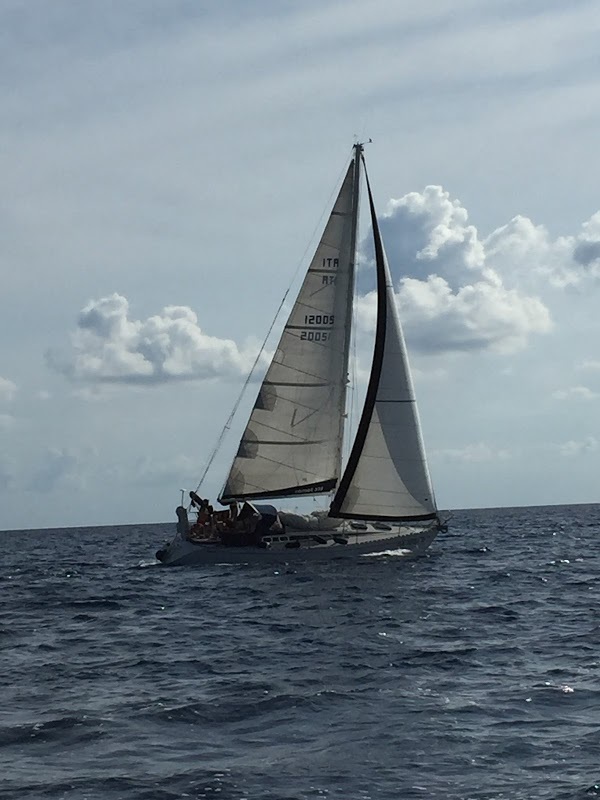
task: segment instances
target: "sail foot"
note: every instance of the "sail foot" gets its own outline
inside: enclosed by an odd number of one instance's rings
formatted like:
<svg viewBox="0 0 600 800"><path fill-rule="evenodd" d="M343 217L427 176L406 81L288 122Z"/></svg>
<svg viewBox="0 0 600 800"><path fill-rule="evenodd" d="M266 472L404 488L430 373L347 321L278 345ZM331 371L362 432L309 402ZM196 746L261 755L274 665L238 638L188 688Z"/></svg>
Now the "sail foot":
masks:
<svg viewBox="0 0 600 800"><path fill-rule="evenodd" d="M227 491L219 498L219 502L227 504L235 500L247 500L284 498L313 495L326 494L334 490L338 481L335 477L324 481L298 486L284 487L275 490L248 492L244 491L238 492L231 492Z"/></svg>

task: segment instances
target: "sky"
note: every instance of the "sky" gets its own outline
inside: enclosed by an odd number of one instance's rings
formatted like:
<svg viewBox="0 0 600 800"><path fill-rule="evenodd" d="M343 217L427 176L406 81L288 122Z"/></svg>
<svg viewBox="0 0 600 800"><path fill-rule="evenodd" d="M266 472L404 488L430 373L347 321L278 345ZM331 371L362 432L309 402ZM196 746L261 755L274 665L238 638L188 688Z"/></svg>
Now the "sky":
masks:
<svg viewBox="0 0 600 800"><path fill-rule="evenodd" d="M205 2L201 0L52 0L5 0L0 8L0 530L169 521L183 489L194 489L288 287L292 298L348 162L354 140L372 138L366 157L410 356L430 469L439 507L452 508L598 502L600 465L600 169L597 156L600 115L599 18L596 1L431 0L421 5L397 0L273 0ZM366 212L360 230L362 261L356 304L359 397L368 370L375 311ZM258 386L253 378L202 489L214 498L223 484ZM285 319L279 317L266 350L272 350Z"/></svg>

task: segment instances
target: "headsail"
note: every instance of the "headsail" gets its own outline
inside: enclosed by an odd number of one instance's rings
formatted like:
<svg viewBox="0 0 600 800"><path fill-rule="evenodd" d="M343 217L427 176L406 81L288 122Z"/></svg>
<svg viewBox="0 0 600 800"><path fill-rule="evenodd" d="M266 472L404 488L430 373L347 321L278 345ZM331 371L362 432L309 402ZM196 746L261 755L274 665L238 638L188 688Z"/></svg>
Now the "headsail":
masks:
<svg viewBox="0 0 600 800"><path fill-rule="evenodd" d="M377 323L373 362L364 408L348 463L329 512L330 516L353 519L390 520L424 520L436 517L436 506L426 461L415 398L405 345L396 307L391 278L375 212L371 190L367 179L377 270Z"/></svg>
<svg viewBox="0 0 600 800"><path fill-rule="evenodd" d="M349 331L351 323L357 217L358 213L360 166L360 146L356 146L355 153L321 238L262 385L221 496L222 502L234 499L276 497L325 493L334 489L340 477L344 411L348 369Z"/></svg>

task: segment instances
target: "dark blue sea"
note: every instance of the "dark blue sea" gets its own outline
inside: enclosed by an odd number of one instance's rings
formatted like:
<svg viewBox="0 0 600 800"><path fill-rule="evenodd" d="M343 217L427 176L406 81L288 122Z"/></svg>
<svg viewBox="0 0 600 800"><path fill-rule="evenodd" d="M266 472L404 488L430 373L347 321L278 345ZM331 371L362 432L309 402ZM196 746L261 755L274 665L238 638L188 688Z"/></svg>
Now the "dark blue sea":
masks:
<svg viewBox="0 0 600 800"><path fill-rule="evenodd" d="M155 564L153 554L171 530L171 525L107 527L1 533L0 798L166 800L185 798L220 800L430 800L582 800L600 796L600 505L465 511L455 512L449 533L440 535L427 556L410 562L399 556L309 563L304 565L167 568Z"/></svg>

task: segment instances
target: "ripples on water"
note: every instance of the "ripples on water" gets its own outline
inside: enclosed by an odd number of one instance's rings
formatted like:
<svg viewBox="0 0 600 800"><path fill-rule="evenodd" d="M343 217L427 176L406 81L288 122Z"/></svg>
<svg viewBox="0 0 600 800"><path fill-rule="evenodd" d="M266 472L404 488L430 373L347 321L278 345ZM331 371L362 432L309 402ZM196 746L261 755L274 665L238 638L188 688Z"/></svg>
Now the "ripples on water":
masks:
<svg viewBox="0 0 600 800"><path fill-rule="evenodd" d="M450 528L422 559L383 558L306 564L293 569L253 566L169 569L153 565L152 554L172 526L92 528L2 534L0 653L2 798L44 798L162 800L174 798L398 800L448 798L482 800L582 800L600 796L600 618L598 614L600 505L457 512Z"/></svg>

